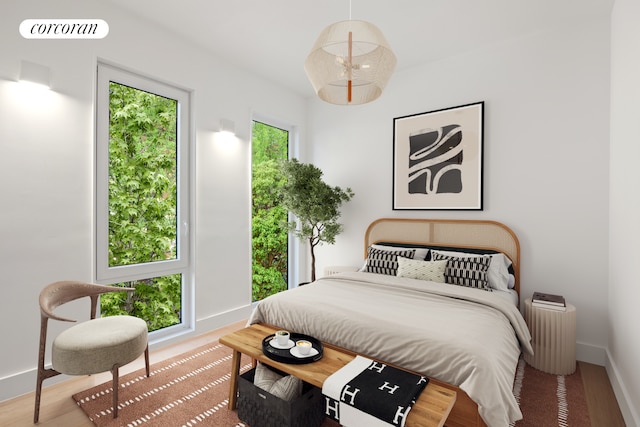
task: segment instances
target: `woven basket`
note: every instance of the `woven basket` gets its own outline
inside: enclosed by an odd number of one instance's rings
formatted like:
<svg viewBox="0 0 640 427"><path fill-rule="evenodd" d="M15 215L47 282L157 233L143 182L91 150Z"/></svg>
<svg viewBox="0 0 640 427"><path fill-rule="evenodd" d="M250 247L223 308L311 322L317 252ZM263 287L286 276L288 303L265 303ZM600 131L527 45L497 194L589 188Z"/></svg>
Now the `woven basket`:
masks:
<svg viewBox="0 0 640 427"><path fill-rule="evenodd" d="M238 390L239 390L237 405L238 418L252 427L319 427L325 419L322 393L320 389L304 382L302 395L291 401L285 401L253 385L255 368L239 376Z"/></svg>

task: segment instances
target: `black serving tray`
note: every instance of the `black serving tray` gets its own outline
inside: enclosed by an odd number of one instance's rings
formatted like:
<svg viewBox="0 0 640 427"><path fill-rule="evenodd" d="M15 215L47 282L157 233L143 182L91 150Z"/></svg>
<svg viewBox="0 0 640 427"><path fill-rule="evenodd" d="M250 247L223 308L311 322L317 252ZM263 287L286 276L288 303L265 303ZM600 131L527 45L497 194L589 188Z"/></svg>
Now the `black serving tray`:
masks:
<svg viewBox="0 0 640 427"><path fill-rule="evenodd" d="M263 353L271 359L282 363L295 364L302 364L311 363L320 360L323 356L323 345L318 339L304 334L296 333L290 333L290 338L294 343L299 340L306 340L311 342L313 348L317 350L318 354L305 357L297 357L291 354L289 349L280 349L270 345L270 341L274 338L275 334L269 335L263 339L262 344Z"/></svg>

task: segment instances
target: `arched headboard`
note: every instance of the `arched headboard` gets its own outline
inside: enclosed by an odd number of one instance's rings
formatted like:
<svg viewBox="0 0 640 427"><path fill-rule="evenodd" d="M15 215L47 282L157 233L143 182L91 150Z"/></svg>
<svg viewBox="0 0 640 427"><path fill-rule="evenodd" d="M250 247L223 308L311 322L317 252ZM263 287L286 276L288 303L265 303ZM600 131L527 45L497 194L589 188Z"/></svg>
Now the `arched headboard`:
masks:
<svg viewBox="0 0 640 427"><path fill-rule="evenodd" d="M380 242L388 242L414 244L429 246L442 246L458 248L473 248L498 251L504 253L512 262L515 279L514 289L520 295L520 247L518 238L510 228L500 222L484 220L411 219L403 218L382 218L374 221L367 228L364 238L364 257L367 258L367 250L370 245Z"/></svg>

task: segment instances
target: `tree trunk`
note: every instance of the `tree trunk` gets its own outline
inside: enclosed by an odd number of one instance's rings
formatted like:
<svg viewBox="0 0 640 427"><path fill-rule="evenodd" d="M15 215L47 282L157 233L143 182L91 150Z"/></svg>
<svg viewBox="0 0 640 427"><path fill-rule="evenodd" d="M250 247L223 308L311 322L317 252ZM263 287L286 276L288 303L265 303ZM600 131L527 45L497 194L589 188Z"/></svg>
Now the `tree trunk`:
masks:
<svg viewBox="0 0 640 427"><path fill-rule="evenodd" d="M315 245L312 244L311 240L310 238L310 242L311 262L311 282L313 282L316 280L315 261L315 256L314 249Z"/></svg>
<svg viewBox="0 0 640 427"><path fill-rule="evenodd" d="M124 308L126 312L130 315L132 315L133 311L133 299L135 291L127 291L126 294L126 298ZM131 287L135 288L136 284L135 282L131 281L126 283L127 287Z"/></svg>

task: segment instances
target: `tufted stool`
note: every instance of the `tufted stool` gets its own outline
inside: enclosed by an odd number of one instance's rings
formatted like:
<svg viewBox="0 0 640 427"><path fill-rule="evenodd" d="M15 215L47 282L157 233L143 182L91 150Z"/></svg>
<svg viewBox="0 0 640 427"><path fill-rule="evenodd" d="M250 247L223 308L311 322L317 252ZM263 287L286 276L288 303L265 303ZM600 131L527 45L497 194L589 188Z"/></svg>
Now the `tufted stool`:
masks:
<svg viewBox="0 0 640 427"><path fill-rule="evenodd" d="M132 362L144 352L145 358L146 375L149 376L148 329L145 321L136 317L124 315L99 318L95 318L99 294L110 292L134 291L134 288L125 288L70 281L62 281L50 284L41 291L40 297L41 319L41 328L38 371L34 417L34 423L38 423L42 383L44 379L60 374L77 375L87 375L111 371L113 378L113 418L118 416L118 389L119 367ZM75 321L58 316L52 312L53 308L65 303L86 296L91 297L91 320L84 321L61 332L54 340L52 346L52 369L45 369L44 365L48 318L65 321Z"/></svg>

